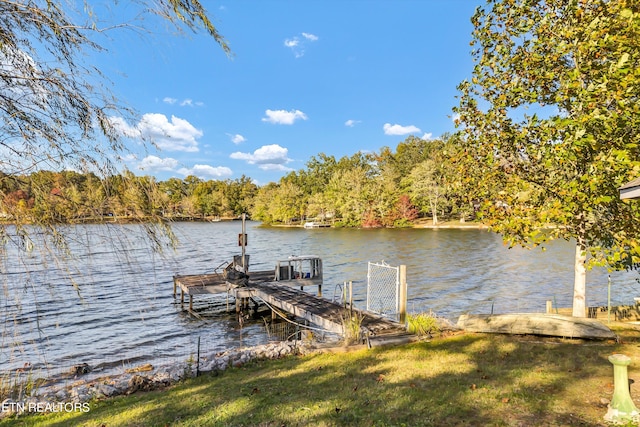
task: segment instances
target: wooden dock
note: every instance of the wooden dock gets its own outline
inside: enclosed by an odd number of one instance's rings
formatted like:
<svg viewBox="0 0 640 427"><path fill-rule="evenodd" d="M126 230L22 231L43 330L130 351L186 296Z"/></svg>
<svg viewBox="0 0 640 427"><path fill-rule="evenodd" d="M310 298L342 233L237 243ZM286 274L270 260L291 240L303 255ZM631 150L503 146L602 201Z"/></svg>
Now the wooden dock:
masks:
<svg viewBox="0 0 640 427"><path fill-rule="evenodd" d="M262 301L271 308L291 314L329 332L344 335L344 323L343 318L349 309L340 304L322 298L322 265L320 259L313 257L299 257L290 261L278 262L274 270L248 272L248 283L237 284L227 280L222 273L194 275L174 275L174 295L176 299L179 289L181 306L185 306L185 298L188 297L188 311L199 317L193 310L194 297L205 295L224 294L233 295L237 312L247 307L249 300ZM365 311L352 309L361 320L361 329L369 335L381 335L404 332L406 328L402 324ZM317 296L304 291L304 287L318 286ZM309 268L300 267L302 262L311 263Z"/></svg>
<svg viewBox="0 0 640 427"><path fill-rule="evenodd" d="M289 286L284 286L276 282L263 282L261 283L253 283L248 287L235 289L237 298L248 297L259 298L270 306L291 314L307 321L327 331L339 334L344 334L344 317L349 309L342 305ZM354 314L362 318L361 329L372 335L378 335L405 331L405 327L399 323L361 310L353 309Z"/></svg>

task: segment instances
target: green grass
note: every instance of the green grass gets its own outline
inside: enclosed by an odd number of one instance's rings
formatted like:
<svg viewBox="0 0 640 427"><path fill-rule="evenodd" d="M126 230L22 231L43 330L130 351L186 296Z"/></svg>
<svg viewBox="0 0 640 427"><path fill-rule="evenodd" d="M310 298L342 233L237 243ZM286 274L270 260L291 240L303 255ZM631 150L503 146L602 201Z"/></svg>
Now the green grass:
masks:
<svg viewBox="0 0 640 427"><path fill-rule="evenodd" d="M407 314L407 329L410 333L421 336L429 336L440 331L440 325L437 317L431 313L418 313L414 314Z"/></svg>
<svg viewBox="0 0 640 427"><path fill-rule="evenodd" d="M356 426L572 426L605 426L606 400L613 396L613 369L607 358L612 353L622 353L632 357L628 377L640 379L640 331L628 328L620 331L623 343L600 342L477 334L455 334L405 346L319 353L271 361L259 361L226 371L217 376L207 374L160 391L135 394L92 403L89 413L70 413L28 416L0 421L0 426ZM640 380L630 388L632 397L640 396Z"/></svg>

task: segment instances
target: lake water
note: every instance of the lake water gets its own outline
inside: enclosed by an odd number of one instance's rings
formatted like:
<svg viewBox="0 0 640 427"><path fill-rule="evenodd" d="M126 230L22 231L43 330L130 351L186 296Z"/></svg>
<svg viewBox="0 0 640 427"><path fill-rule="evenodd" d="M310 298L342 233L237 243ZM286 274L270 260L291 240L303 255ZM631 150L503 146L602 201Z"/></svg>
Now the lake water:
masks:
<svg viewBox="0 0 640 427"><path fill-rule="evenodd" d="M50 372L60 372L76 364L87 363L100 373L117 373L133 365L185 359L196 352L198 336L204 352L221 351L227 348L265 343L267 339L262 322L255 322L240 328L233 315L221 315L207 321L197 320L181 312L172 295L174 274L197 274L210 272L241 252L237 244L242 224L235 221L211 223L179 223L172 226L180 242L178 250L160 255L149 249L139 227L93 225L70 227L72 261L44 252L46 264L38 254L43 245L36 243L33 256L20 256L9 246L2 260L3 290L0 315L3 327L1 337L0 370L16 369L27 363L38 369L45 368ZM250 270L274 269L275 262L291 255L317 255L323 259L324 275L323 295L330 299L344 281L353 281L356 307L365 308L367 261L407 266L409 312L431 311L454 322L461 313L544 311L546 300L554 300L559 307L570 307L572 302L574 246L569 242L559 241L549 244L546 251L504 247L501 237L484 230L468 229L339 229L267 228L249 220L247 227ZM637 272L616 272L611 275L612 304L630 304L640 293ZM608 282L607 271L589 271L587 281L588 305L606 305Z"/></svg>

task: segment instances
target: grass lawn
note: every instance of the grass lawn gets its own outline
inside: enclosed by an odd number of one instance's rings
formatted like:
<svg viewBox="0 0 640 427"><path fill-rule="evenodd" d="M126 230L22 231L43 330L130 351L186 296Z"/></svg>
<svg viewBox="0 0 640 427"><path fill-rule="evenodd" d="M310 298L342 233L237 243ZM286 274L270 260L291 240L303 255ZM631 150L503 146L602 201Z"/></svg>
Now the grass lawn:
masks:
<svg viewBox="0 0 640 427"><path fill-rule="evenodd" d="M606 357L619 352L632 358L628 377L639 379L631 388L631 395L640 407L640 387L640 330L637 326L619 324L613 327L621 338L621 343L540 338L536 337L457 333L404 346L319 353L268 361L258 361L225 371L219 375L207 374L160 391L141 393L93 402L89 412L32 415L0 421L0 426L316 426L594 426L607 425L603 419L613 392L613 367Z"/></svg>

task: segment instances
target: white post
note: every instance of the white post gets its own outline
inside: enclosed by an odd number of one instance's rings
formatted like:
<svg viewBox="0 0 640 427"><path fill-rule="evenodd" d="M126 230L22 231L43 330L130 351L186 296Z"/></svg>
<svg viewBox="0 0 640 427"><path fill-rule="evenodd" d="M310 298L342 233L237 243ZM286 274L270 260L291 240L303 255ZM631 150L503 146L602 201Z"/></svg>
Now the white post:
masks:
<svg viewBox="0 0 640 427"><path fill-rule="evenodd" d="M399 311L399 320L401 324L406 324L406 320L407 294L406 265L400 265L400 274L399 297L400 304Z"/></svg>

